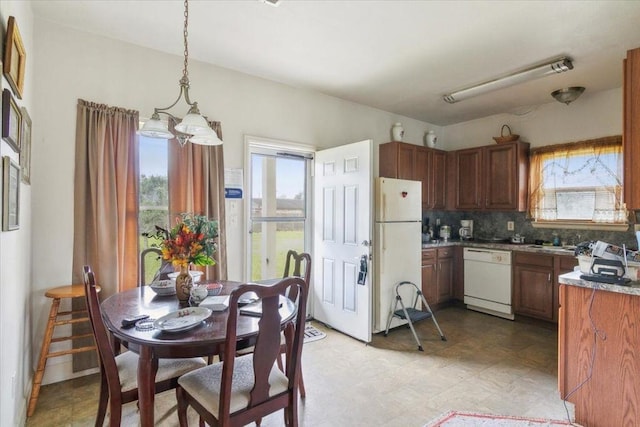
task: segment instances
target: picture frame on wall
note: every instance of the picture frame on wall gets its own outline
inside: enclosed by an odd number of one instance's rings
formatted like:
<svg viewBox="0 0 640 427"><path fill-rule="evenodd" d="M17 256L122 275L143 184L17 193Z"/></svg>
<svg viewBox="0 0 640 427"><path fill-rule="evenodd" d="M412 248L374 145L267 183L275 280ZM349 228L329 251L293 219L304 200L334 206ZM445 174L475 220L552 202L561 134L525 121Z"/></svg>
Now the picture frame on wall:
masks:
<svg viewBox="0 0 640 427"><path fill-rule="evenodd" d="M22 172L22 181L26 184L30 184L31 158L31 130L32 122L26 108L22 106L21 111L21 119L22 125L20 135L20 165Z"/></svg>
<svg viewBox="0 0 640 427"><path fill-rule="evenodd" d="M21 176L20 166L8 156L3 156L3 217L2 221L3 227L3 231L9 231L19 229L19 196Z"/></svg>
<svg viewBox="0 0 640 427"><path fill-rule="evenodd" d="M12 148L16 152L20 152L21 115L21 112L9 89L4 89L2 93L2 118L1 122L2 126L1 133L2 137Z"/></svg>
<svg viewBox="0 0 640 427"><path fill-rule="evenodd" d="M17 98L22 99L24 86L26 59L26 52L24 46L15 17L10 16L8 20L7 29L4 47L4 54L3 73Z"/></svg>

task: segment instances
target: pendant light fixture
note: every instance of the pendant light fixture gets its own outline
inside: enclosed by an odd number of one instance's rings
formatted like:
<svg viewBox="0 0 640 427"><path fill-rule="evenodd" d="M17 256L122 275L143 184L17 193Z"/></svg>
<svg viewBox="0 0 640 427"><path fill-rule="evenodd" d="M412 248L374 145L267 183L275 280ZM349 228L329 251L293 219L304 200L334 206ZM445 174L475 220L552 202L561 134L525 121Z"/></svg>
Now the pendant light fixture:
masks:
<svg viewBox="0 0 640 427"><path fill-rule="evenodd" d="M178 97L172 104L167 107L161 108L155 108L151 119L146 121L138 133L147 137L167 139L177 138L182 147L188 142L204 145L218 145L222 144L216 133L209 125L206 119L200 113L197 102L191 102L189 95L190 84L188 74L188 21L189 15L188 4L188 0L184 0L184 28L183 32L184 48L184 62L183 75L179 82L180 90ZM181 121L175 116L168 111L176 105L184 95L185 102L190 106L187 114ZM169 131L167 122L160 119L160 114L164 114L176 121L175 134Z"/></svg>

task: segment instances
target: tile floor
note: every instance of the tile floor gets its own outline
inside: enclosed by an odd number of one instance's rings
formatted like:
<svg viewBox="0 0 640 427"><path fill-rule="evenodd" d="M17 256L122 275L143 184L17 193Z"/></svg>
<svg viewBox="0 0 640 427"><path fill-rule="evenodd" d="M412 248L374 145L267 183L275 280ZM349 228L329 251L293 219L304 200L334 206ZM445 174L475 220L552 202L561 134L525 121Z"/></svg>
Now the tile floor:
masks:
<svg viewBox="0 0 640 427"><path fill-rule="evenodd" d="M372 343L368 345L314 323L320 329L328 333L326 338L304 345L303 367L307 398L300 405L300 425L317 427L354 426L422 426L430 420L449 410L481 411L489 413L567 419L566 410L557 393L557 334L555 326L541 322L519 321L514 322L454 307L437 311L436 316L448 340L442 342L430 320L415 324L425 351L419 352L408 328L401 327L391 331L388 336L375 335ZM94 375L43 387L35 414L27 422L27 427L46 426L93 426L97 404L99 376ZM174 392L170 391L156 397L156 425L161 426L177 426ZM125 406L122 426L138 426L137 406L133 403ZM263 419L263 426L283 426L282 411ZM192 412L190 425L197 426L197 416ZM567 403L569 414L573 418L573 407Z"/></svg>

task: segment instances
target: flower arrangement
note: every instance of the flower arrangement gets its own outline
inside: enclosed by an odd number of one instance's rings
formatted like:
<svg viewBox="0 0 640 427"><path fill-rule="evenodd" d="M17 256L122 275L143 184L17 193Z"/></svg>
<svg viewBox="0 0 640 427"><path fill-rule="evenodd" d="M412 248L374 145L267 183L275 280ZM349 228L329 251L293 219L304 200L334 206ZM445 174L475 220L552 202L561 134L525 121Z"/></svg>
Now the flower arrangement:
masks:
<svg viewBox="0 0 640 427"><path fill-rule="evenodd" d="M212 257L218 247L214 240L218 235L218 222L213 220L209 220L206 216L196 215L189 213L182 213L176 219L176 224L169 230L156 226L156 233L147 237L155 237L161 240L159 246L162 252L162 259L169 261L176 267L181 267L188 268L189 264L201 266L215 265L215 261Z"/></svg>

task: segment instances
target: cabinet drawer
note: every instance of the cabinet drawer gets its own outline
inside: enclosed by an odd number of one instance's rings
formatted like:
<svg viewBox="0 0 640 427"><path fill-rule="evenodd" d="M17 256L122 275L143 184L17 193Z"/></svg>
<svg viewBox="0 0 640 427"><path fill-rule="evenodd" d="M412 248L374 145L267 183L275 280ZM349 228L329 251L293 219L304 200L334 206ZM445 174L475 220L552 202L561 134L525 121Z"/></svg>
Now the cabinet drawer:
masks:
<svg viewBox="0 0 640 427"><path fill-rule="evenodd" d="M437 254L437 251L434 249L430 249L424 250L423 248L422 253L422 265L435 262Z"/></svg>
<svg viewBox="0 0 640 427"><path fill-rule="evenodd" d="M452 247L448 247L446 248L441 248L437 249L437 255L438 259L446 258L450 258L453 257L454 253L454 248Z"/></svg>
<svg viewBox="0 0 640 427"><path fill-rule="evenodd" d="M537 266L553 268L553 255L547 255L531 253L523 252L514 252L514 264L520 264L533 265Z"/></svg>

